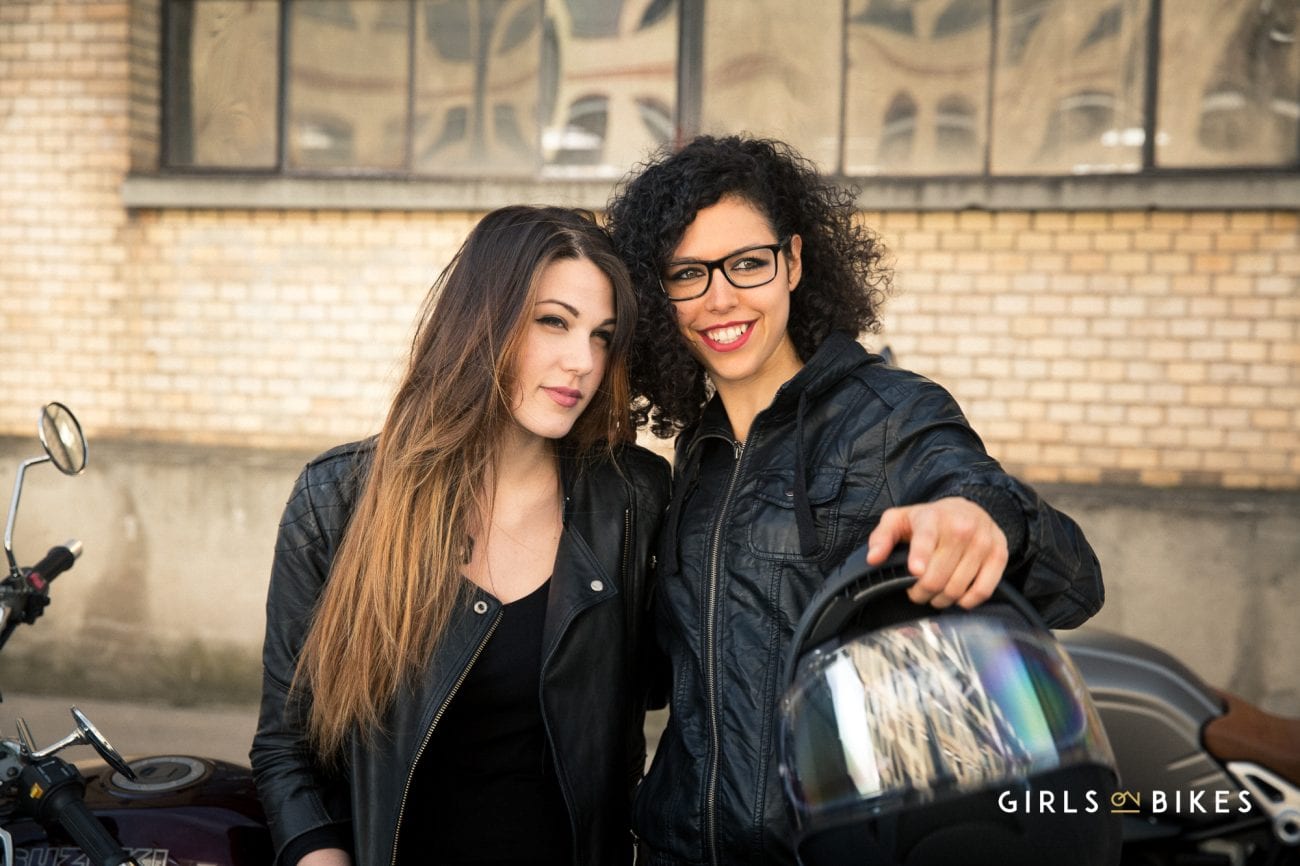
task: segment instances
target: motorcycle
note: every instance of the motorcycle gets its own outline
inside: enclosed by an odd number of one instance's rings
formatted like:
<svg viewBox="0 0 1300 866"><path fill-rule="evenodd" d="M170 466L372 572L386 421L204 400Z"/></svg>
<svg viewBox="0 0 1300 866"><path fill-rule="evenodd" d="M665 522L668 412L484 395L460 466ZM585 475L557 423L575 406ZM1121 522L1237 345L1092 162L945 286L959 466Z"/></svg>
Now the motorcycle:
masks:
<svg viewBox="0 0 1300 866"><path fill-rule="evenodd" d="M126 761L76 706L72 706L73 732L41 749L24 719L17 719L17 738L0 737L0 866L53 866L61 864L164 866L252 866L271 863L274 857L269 834L248 768L222 761L187 755L156 755ZM75 539L53 548L34 567L20 568L13 552L13 530L26 472L30 467L48 462L67 475L81 475L88 461L88 446L77 419L65 405L53 402L42 408L38 431L45 455L24 460L17 469L4 538L9 573L0 584L0 649L19 625L35 623L49 603L51 582L74 565L83 546ZM77 745L91 745L100 761L73 765L58 754Z"/></svg>
<svg viewBox="0 0 1300 866"><path fill-rule="evenodd" d="M1174 657L1147 642L1088 627L1057 634L1083 676L1117 758L1121 789L1112 796L1111 811L1122 816L1124 863L1140 866L1275 866L1300 863L1300 720L1274 716L1236 696L1214 689Z"/></svg>

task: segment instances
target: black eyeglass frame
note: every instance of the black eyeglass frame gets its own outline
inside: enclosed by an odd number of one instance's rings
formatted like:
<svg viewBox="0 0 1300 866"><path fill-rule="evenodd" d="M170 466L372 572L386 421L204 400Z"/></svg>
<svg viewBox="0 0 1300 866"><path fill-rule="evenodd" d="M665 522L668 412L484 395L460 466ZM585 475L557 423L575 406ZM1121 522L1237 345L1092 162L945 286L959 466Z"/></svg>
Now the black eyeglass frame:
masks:
<svg viewBox="0 0 1300 866"><path fill-rule="evenodd" d="M665 286L663 275L658 278L659 288L670 302L677 303L696 299L707 294L712 284L712 276L714 269L718 270L733 287L739 290L757 288L771 283L779 272L780 253L790 242L793 236L788 236L775 243L754 245L736 250L722 257L710 261L696 260L685 260L673 263L674 267L688 265L703 266L706 270L706 277L703 284L703 289L697 294L686 297L673 297ZM730 259L748 253L764 249L772 251L777 260L772 275L762 282L742 287L736 283L722 266Z"/></svg>

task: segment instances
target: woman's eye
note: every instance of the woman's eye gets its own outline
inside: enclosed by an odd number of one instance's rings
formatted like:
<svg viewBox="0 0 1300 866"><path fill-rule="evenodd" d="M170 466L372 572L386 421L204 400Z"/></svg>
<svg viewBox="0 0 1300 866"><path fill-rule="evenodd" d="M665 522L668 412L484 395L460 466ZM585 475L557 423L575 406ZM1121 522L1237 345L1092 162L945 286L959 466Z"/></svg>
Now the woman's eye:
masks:
<svg viewBox="0 0 1300 866"><path fill-rule="evenodd" d="M703 270L694 266L690 266L669 273L668 280L687 282L699 279L703 276Z"/></svg>
<svg viewBox="0 0 1300 866"><path fill-rule="evenodd" d="M757 258L751 257L746 257L733 262L730 265L732 271L748 271L763 267L763 262Z"/></svg>
<svg viewBox="0 0 1300 866"><path fill-rule="evenodd" d="M612 344L614 335L612 331L606 330L598 330L593 332L593 336L601 341L607 347Z"/></svg>
<svg viewBox="0 0 1300 866"><path fill-rule="evenodd" d="M553 315L545 315L540 317L536 321L540 324L550 327L563 328L567 327L566 321L561 317Z"/></svg>

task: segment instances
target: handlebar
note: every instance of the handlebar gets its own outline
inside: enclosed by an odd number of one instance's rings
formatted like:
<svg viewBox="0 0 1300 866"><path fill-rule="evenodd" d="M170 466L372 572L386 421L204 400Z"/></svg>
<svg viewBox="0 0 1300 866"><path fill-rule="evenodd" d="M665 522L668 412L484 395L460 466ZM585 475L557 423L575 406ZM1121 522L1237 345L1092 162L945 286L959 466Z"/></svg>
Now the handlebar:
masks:
<svg viewBox="0 0 1300 866"><path fill-rule="evenodd" d="M38 591L44 591L55 578L72 567L82 551L82 543L74 538L62 545L51 548L43 558L29 570L26 576L29 586Z"/></svg>
<svg viewBox="0 0 1300 866"><path fill-rule="evenodd" d="M42 823L58 822L95 866L123 866L137 863L117 842L98 819L88 810L84 802L85 783L78 771L64 760L52 756L27 763L21 774L20 804Z"/></svg>

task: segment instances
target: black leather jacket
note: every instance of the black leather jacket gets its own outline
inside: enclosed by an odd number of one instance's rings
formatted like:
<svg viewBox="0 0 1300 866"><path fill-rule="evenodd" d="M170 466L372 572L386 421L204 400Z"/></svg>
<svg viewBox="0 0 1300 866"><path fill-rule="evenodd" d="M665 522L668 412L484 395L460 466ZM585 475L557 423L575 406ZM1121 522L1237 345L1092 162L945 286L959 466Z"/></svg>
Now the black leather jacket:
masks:
<svg viewBox="0 0 1300 866"><path fill-rule="evenodd" d="M1054 627L1078 625L1099 609L1103 598L1100 568L1080 529L992 460L948 393L925 378L888 366L845 334L833 333L752 424L746 443L738 444L716 397L698 424L678 439L674 493L659 547L658 640L672 660L671 718L634 804L634 827L653 864L792 864L791 832L776 765L776 712L783 659L799 614L827 574L865 540L886 508L958 495L982 504L1006 533L1012 553L1006 578L1023 591Z"/></svg>
<svg viewBox="0 0 1300 866"><path fill-rule="evenodd" d="M640 647L647 614L653 543L668 496L668 462L638 447L624 447L615 465L605 460L578 467L564 460L565 516L545 621L541 694L543 714L573 832L575 864L617 864L630 862L629 805L631 792L644 767L644 694ZM357 866L383 866L395 862L399 824L414 819L406 799L412 773L437 719L500 617L501 605L491 596L465 580L464 613L453 620L415 688L401 693L385 716L382 735L372 748L352 740L343 769L331 772L314 760L286 703L297 655L373 450L372 441L333 448L307 465L298 479L281 521L268 596L261 715L250 758L279 859L289 841L321 827L350 825Z"/></svg>

